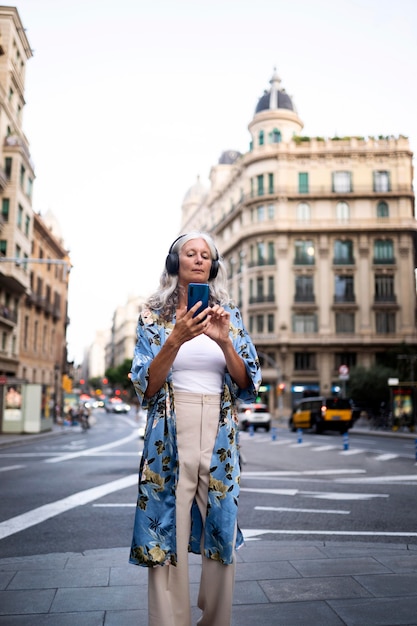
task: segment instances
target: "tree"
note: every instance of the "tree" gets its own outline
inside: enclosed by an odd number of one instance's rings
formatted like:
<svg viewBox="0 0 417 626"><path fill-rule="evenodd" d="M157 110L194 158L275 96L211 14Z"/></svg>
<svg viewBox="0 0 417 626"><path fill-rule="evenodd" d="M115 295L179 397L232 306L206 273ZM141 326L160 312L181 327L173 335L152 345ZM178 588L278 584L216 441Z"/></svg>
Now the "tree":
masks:
<svg viewBox="0 0 417 626"><path fill-rule="evenodd" d="M132 391L132 384L129 376L132 362L131 359L125 359L123 363L116 367L107 369L105 374L109 382L113 387L117 387L121 388L130 392Z"/></svg>
<svg viewBox="0 0 417 626"><path fill-rule="evenodd" d="M378 413L382 402L389 403L390 399L390 391L387 382L389 377L394 377L396 373L395 369L380 365L375 365L368 369L359 366L352 369L350 373L349 386L350 395L353 401L360 406L369 409L374 413Z"/></svg>

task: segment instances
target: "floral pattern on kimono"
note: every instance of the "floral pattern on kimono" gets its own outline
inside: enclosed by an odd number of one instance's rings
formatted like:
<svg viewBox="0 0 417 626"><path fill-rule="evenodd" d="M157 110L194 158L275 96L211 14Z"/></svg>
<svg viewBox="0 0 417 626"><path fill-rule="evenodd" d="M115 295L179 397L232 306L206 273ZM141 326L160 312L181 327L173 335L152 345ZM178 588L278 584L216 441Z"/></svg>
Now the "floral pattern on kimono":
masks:
<svg viewBox="0 0 417 626"><path fill-rule="evenodd" d="M135 514L133 535L129 561L133 564L150 567L157 565L176 564L176 505L175 494L179 470L176 431L175 396L172 381L172 369L160 390L149 399L144 398L148 382L149 367L173 329L175 318L168 322L161 317L158 311L146 310L140 315L137 330L137 340L131 370L131 378L140 403L149 410L145 431L143 454L140 462L138 496ZM199 554L201 550L201 540L204 533L204 555L225 564L232 564L234 548L244 543L239 527L235 538L239 492L240 475L236 400L254 402L261 380L261 372L255 348L243 324L239 308L232 306L224 306L230 313L230 326L229 335L237 352L243 360L250 380L248 388L241 390L233 381L227 371L224 377L219 416L219 424L211 461L207 513L204 525L195 499L191 511L192 516L189 550Z"/></svg>

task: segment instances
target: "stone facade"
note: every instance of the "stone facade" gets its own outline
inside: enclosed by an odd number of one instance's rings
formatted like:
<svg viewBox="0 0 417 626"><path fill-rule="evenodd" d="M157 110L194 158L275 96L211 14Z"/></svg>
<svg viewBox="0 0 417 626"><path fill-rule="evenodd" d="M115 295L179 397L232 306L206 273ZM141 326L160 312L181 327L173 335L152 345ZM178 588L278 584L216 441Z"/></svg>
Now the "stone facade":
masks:
<svg viewBox="0 0 417 626"><path fill-rule="evenodd" d="M342 383L339 377L340 365L371 367L381 352L401 343L417 346L416 325L416 224L414 208L412 155L407 137L306 137L301 134L303 124L290 98L280 86L280 80L275 72L269 89L260 99L248 128L251 136L250 149L244 154L228 151L210 171L210 189L204 189L199 182L187 194L183 209L181 231L208 230L214 235L228 268L231 294L239 306L263 361L265 396L272 409L277 407L276 388L278 382L285 383L285 391L277 405L288 409L306 390L328 394L336 392Z"/></svg>

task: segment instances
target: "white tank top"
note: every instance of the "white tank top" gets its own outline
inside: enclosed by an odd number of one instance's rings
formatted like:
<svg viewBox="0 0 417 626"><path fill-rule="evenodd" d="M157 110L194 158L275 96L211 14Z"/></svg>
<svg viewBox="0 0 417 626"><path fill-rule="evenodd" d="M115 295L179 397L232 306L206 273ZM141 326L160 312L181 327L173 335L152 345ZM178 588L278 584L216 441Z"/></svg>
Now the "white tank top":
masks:
<svg viewBox="0 0 417 626"><path fill-rule="evenodd" d="M224 354L218 345L206 335L203 334L183 344L178 352L173 364L173 383L176 390L185 392L194 393L216 394L221 393L226 365Z"/></svg>

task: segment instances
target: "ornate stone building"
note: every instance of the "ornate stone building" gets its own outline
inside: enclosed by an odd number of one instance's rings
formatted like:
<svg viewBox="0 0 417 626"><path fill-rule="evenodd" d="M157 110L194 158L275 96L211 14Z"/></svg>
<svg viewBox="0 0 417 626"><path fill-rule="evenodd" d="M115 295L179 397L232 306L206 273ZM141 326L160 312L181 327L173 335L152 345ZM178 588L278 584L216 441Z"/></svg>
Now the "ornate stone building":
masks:
<svg viewBox="0 0 417 626"><path fill-rule="evenodd" d="M37 383L42 385L43 408L61 403L62 389L62 376L68 370L66 344L68 288L70 261L52 213L43 218L32 210L32 192L35 176L27 139L23 131L22 121L24 105L26 63L33 55L17 9L13 7L0 6L0 201L1 205L0 226L0 431L3 386L8 382Z"/></svg>
<svg viewBox="0 0 417 626"><path fill-rule="evenodd" d="M302 137L303 124L290 97L282 87L276 71L270 82L270 89L261 96L248 127L251 138L249 150L244 154L226 151L210 172L210 189L204 189L199 181L187 193L183 203L181 232L196 229L212 231L227 264L232 296L239 305L262 359L265 389L271 408L276 406L276 383L285 383L284 404L287 408L305 392L333 393L340 388L339 367L371 366L382 352L403 342L417 347L416 322L416 224L414 206L412 155L407 137Z"/></svg>

